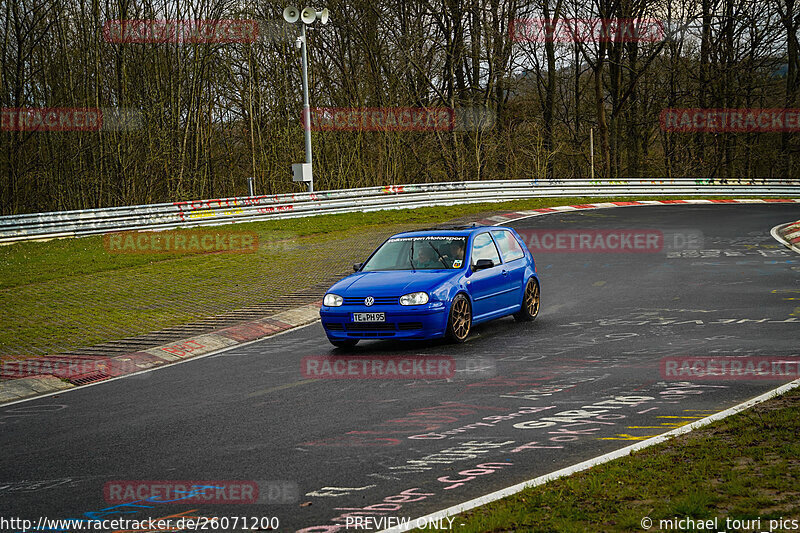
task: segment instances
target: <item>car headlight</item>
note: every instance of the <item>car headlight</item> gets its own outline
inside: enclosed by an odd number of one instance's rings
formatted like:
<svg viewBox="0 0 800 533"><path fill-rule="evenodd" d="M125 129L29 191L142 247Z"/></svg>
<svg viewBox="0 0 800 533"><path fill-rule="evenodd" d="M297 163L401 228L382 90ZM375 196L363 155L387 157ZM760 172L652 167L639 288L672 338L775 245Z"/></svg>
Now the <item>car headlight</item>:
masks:
<svg viewBox="0 0 800 533"><path fill-rule="evenodd" d="M429 297L426 292L417 292L413 293L407 294L400 297L400 304L408 306L409 305L422 305L428 303Z"/></svg>
<svg viewBox="0 0 800 533"><path fill-rule="evenodd" d="M324 296L323 305L331 307L340 307L343 303L343 298L335 294L329 293Z"/></svg>

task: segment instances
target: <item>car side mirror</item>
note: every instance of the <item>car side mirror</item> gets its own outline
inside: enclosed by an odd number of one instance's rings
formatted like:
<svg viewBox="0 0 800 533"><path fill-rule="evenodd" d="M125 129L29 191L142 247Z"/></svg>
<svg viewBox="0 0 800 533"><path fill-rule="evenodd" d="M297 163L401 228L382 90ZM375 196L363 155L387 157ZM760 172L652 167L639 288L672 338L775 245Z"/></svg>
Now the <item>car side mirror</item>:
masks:
<svg viewBox="0 0 800 533"><path fill-rule="evenodd" d="M473 271L477 271L494 267L494 262L490 259L479 259L476 263L472 268Z"/></svg>
<svg viewBox="0 0 800 533"><path fill-rule="evenodd" d="M364 263L357 263L353 264L353 270L354 272L358 272L361 268L363 264Z"/></svg>

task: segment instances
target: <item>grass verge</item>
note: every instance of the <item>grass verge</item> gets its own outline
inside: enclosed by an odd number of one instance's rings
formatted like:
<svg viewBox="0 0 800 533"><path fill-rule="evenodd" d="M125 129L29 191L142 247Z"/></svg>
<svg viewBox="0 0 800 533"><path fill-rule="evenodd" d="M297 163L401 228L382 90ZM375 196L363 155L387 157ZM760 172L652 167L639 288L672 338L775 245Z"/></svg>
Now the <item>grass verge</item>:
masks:
<svg viewBox="0 0 800 533"><path fill-rule="evenodd" d="M346 273L352 263L360 261L391 233L421 227L488 212L504 212L562 205L637 199L666 199L671 197L627 198L541 198L508 202L342 214L221 226L206 228L210 231L252 231L258 235L258 251L245 254L207 253L118 254L106 252L102 236L17 243L0 247L0 318L4 326L0 332L0 356L31 356L56 353L157 330L253 305L267 302L288 291L305 288L330 277Z"/></svg>
<svg viewBox="0 0 800 533"><path fill-rule="evenodd" d="M641 521L647 516L654 524L646 531L708 531L708 520L716 519L717 531L800 531L800 442L796 439L800 431L800 390L795 389L784 395L705 427L592 469L536 487L460 515L455 520L459 533L510 532L612 532L645 531Z"/></svg>

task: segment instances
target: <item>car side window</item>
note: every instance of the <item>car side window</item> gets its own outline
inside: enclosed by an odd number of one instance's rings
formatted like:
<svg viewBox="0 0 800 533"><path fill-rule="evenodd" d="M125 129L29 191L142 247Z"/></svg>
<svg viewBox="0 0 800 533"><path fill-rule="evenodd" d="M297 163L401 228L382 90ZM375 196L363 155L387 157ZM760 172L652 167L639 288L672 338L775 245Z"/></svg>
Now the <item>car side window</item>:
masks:
<svg viewBox="0 0 800 533"><path fill-rule="evenodd" d="M524 257L524 253L515 237L508 230L501 230L492 232L503 256L504 261L509 262Z"/></svg>
<svg viewBox="0 0 800 533"><path fill-rule="evenodd" d="M473 241L471 259L471 265L476 265L477 261L481 259L491 259L495 265L500 264L500 256L496 247L489 233L483 233L476 236Z"/></svg>

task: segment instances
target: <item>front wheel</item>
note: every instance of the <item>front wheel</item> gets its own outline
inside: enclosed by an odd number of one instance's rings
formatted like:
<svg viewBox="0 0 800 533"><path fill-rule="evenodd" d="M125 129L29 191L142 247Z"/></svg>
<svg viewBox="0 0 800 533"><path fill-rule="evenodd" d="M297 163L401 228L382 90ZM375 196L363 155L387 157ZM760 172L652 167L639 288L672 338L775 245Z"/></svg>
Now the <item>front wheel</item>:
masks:
<svg viewBox="0 0 800 533"><path fill-rule="evenodd" d="M533 321L538 314L540 306L540 292L539 285L535 278L530 278L526 285L521 310L514 314L514 318L519 321Z"/></svg>
<svg viewBox="0 0 800 533"><path fill-rule="evenodd" d="M454 299L451 305L446 332L446 338L452 342L463 343L469 334L471 327L471 309L469 301L465 295L460 293Z"/></svg>
<svg viewBox="0 0 800 533"><path fill-rule="evenodd" d="M337 340L329 340L334 346L338 348L347 349L355 347L358 343L360 339Z"/></svg>

